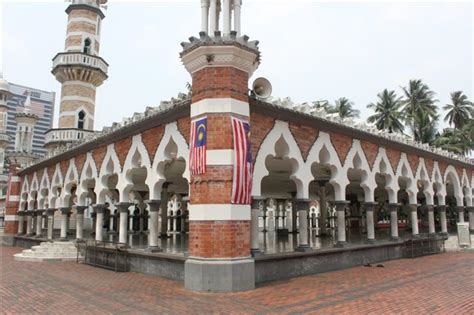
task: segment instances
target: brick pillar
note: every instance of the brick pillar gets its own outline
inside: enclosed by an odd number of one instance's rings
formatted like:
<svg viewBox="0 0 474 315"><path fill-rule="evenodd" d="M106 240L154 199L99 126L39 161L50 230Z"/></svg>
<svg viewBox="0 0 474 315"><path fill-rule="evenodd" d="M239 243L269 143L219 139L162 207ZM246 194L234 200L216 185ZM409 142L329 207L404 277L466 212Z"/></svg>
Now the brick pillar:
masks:
<svg viewBox="0 0 474 315"><path fill-rule="evenodd" d="M9 176L7 185L8 189L7 194L5 214L4 234L14 234L18 232L19 219L18 214L19 207L21 186L21 182L20 178L17 174L17 167L13 162L9 170Z"/></svg>
<svg viewBox="0 0 474 315"><path fill-rule="evenodd" d="M200 39L190 38L191 43L182 43L184 50L181 54L182 61L192 77L192 90L191 121L207 118L207 169L204 174L191 176L190 185L189 228L189 257L185 264L185 287L194 291L222 292L250 290L255 287L255 274L254 260L251 256L250 240L251 204L231 204L234 161L234 149L232 125L232 117L249 120L250 112L248 96L249 78L259 65L259 52L255 43L249 43L247 37L236 38L234 32L230 37L220 38L220 33L216 32L215 37L211 38L202 32Z"/></svg>

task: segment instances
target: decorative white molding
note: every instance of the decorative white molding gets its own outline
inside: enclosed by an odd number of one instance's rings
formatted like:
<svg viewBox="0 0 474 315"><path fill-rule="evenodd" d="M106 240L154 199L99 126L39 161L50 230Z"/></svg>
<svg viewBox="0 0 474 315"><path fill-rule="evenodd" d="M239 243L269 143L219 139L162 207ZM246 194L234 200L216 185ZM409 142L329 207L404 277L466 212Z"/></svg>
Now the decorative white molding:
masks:
<svg viewBox="0 0 474 315"><path fill-rule="evenodd" d="M9 202L19 202L20 200L20 196L18 195L10 195L8 201Z"/></svg>
<svg viewBox="0 0 474 315"><path fill-rule="evenodd" d="M208 113L229 113L236 114L248 117L250 116L250 111L248 102L237 100L230 98L217 98L215 99L205 99L192 104L191 107L191 117L196 117Z"/></svg>
<svg viewBox="0 0 474 315"><path fill-rule="evenodd" d="M205 163L209 166L230 165L234 165L234 150L230 149L226 150L207 150L207 163Z"/></svg>
<svg viewBox="0 0 474 315"><path fill-rule="evenodd" d="M205 204L195 205L189 204L189 221L224 221L247 220L251 219L250 211L251 212L250 205L243 205L221 204Z"/></svg>
<svg viewBox="0 0 474 315"><path fill-rule="evenodd" d="M12 222L19 221L19 216L17 215L5 215L4 220L6 222Z"/></svg>

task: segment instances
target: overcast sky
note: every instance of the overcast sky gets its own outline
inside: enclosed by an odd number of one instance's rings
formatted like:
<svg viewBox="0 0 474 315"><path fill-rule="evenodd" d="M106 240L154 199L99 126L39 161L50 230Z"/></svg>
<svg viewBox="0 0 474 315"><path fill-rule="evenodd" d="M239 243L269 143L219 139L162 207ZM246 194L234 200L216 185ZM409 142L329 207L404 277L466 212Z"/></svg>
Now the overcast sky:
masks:
<svg viewBox="0 0 474 315"><path fill-rule="evenodd" d="M366 108L367 104L376 101L376 94L386 88L399 90L411 79L423 79L437 94L440 107L448 102L450 92L461 89L473 100L473 4L468 3L326 3L307 1L243 1L242 32L259 41L262 54L262 64L251 81L259 76L267 77L274 86L273 96L289 97L299 102L327 99L331 101L343 96L352 100L365 118L371 113ZM96 129L100 129L153 105L177 95L191 79L179 60L180 42L197 35L200 29L200 0L151 3L110 3L102 26L101 55L109 64L109 78L98 90L96 106ZM60 86L51 73L51 59L64 49L67 16L64 11L68 4L63 2L23 3L11 1L3 4L3 31L2 52L4 77L11 82L57 93L55 126L58 118Z"/></svg>

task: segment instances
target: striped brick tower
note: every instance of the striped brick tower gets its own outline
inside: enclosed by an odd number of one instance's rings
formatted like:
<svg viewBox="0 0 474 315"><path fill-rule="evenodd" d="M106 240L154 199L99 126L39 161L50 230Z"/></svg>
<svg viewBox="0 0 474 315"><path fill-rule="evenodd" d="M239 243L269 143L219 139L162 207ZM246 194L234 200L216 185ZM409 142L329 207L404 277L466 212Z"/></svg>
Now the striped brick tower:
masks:
<svg viewBox="0 0 474 315"><path fill-rule="evenodd" d="M18 167L11 158L10 164L8 180L7 187L7 194L5 214L5 219L4 232L7 234L14 234L18 232L19 219L23 219L23 217L19 217L18 214L20 198L21 186L21 182L20 177L17 175Z"/></svg>
<svg viewBox="0 0 474 315"><path fill-rule="evenodd" d="M204 32L200 32L200 38L190 38L190 43L183 43L182 61L192 77L192 88L191 121L207 117L207 169L204 174L191 176L190 187L189 224L189 257L185 264L185 287L189 290L211 292L232 292L253 289L255 285L255 267L250 249L251 205L231 204L234 161L233 137L231 117L237 117L248 121L250 114L248 95L248 86L249 78L258 67L260 54L257 46L258 42L248 42L248 37L236 37L236 31L222 37L217 30L214 37L210 37Z"/></svg>

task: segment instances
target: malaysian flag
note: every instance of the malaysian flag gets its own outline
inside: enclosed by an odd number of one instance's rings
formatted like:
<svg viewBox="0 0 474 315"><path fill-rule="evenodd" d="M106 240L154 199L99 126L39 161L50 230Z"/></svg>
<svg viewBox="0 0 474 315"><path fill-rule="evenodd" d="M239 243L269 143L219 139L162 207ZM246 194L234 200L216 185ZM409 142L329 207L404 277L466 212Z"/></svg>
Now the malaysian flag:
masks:
<svg viewBox="0 0 474 315"><path fill-rule="evenodd" d="M249 138L250 134L250 126L248 122L234 117L232 117L232 125L234 141L234 174L233 178L232 201L233 204L251 204L251 199L252 181L253 179L252 172L252 156L250 140Z"/></svg>
<svg viewBox="0 0 474 315"><path fill-rule="evenodd" d="M191 145L190 152L190 171L192 175L197 175L206 173L206 154L207 132L207 117L198 120L192 121L191 126L191 137L190 141Z"/></svg>

